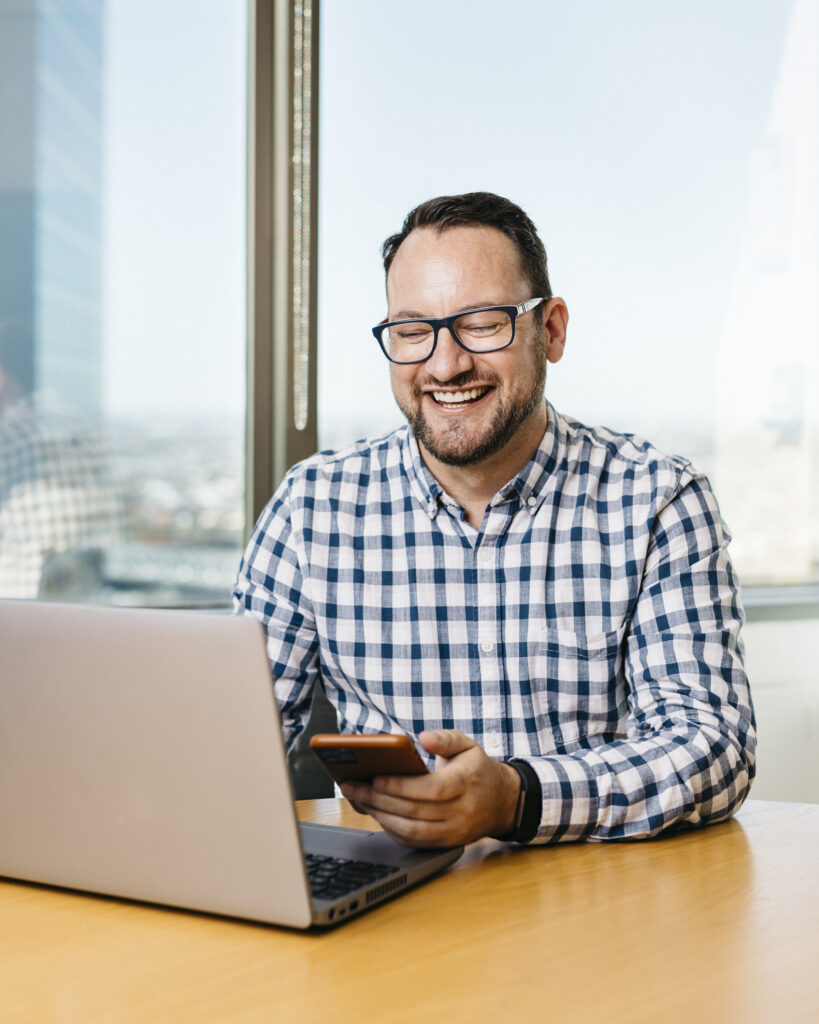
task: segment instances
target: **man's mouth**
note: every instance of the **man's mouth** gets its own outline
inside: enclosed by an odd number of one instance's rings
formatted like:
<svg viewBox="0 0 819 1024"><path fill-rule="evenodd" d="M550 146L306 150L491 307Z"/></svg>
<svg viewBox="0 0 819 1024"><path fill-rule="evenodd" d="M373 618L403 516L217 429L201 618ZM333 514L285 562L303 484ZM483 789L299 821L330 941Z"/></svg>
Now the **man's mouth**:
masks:
<svg viewBox="0 0 819 1024"><path fill-rule="evenodd" d="M449 392L439 390L427 392L441 408L452 410L464 408L480 400L491 388L486 386Z"/></svg>

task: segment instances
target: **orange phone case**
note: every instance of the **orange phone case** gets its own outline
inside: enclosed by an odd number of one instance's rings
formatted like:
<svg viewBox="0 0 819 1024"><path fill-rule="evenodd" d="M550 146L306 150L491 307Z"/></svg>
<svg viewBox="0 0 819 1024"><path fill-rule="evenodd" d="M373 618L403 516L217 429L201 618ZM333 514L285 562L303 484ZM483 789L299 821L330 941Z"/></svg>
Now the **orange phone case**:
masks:
<svg viewBox="0 0 819 1024"><path fill-rule="evenodd" d="M317 734L311 738L310 745L325 769L336 782L351 781L371 781L376 775L407 775L427 773L428 769L418 753L412 740L406 735L387 734L357 735Z"/></svg>

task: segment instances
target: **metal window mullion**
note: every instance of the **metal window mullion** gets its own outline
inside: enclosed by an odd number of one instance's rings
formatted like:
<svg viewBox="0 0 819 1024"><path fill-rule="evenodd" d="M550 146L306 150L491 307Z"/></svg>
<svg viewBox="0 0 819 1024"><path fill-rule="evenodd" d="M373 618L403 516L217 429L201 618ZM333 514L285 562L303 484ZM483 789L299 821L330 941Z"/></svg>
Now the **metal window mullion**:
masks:
<svg viewBox="0 0 819 1024"><path fill-rule="evenodd" d="M316 380L316 269L318 42L318 6L316 0L250 0L249 19L248 225L248 335L246 524L248 531L289 466L317 450Z"/></svg>

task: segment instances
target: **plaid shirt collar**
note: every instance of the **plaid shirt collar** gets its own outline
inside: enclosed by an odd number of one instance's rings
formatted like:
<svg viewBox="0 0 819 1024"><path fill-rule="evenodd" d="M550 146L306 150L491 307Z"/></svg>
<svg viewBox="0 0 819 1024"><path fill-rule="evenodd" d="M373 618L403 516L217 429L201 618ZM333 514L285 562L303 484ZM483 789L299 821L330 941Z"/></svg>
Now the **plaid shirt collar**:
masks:
<svg viewBox="0 0 819 1024"><path fill-rule="evenodd" d="M534 513L554 486L554 476L556 468L565 457L567 448L566 427L554 408L547 401L547 426L543 437L533 456L523 469L497 492L488 504L492 507L514 501L527 506ZM417 440L411 429L407 425L403 444L402 463L414 497L425 510L430 519L434 519L444 503L457 508L457 503L447 494L424 463Z"/></svg>

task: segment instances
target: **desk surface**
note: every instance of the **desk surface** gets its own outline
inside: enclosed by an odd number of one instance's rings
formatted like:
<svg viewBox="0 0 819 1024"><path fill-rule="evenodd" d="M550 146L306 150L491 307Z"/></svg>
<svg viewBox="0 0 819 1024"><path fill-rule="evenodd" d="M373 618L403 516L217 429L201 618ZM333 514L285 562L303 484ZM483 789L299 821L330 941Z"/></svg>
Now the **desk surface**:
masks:
<svg viewBox="0 0 819 1024"><path fill-rule="evenodd" d="M336 930L307 934L8 882L0 883L0 1018L4 1022L104 1022L319 1021L460 1021L665 1022L700 1020L756 1022L819 1021L819 806L749 801L732 823L652 842L515 849L487 840L472 846L446 874ZM300 816L318 821L361 825L365 822L338 800L300 803Z"/></svg>

